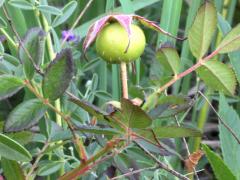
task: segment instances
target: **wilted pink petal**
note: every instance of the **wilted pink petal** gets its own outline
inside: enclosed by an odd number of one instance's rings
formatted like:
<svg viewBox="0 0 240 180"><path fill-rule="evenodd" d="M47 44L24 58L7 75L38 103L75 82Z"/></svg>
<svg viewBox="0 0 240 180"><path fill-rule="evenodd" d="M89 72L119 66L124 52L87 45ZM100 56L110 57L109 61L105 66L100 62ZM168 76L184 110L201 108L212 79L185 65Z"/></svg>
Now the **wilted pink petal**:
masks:
<svg viewBox="0 0 240 180"><path fill-rule="evenodd" d="M131 29L130 27L132 23L132 15L116 15L112 16L112 18L116 19L124 28L127 32L129 37L131 36Z"/></svg>
<svg viewBox="0 0 240 180"><path fill-rule="evenodd" d="M124 28L127 32L128 34L128 40L129 38L128 44L126 48L125 53L126 53L130 45L131 28L131 27L133 16L131 15L114 15L113 18L117 20Z"/></svg>
<svg viewBox="0 0 240 180"><path fill-rule="evenodd" d="M135 15L133 15L133 18L136 19L142 24L147 27L159 32L164 34L175 39L180 40L184 40L187 38L180 38L176 37L169 33L170 32L165 31L154 22L147 19L141 16Z"/></svg>
<svg viewBox="0 0 240 180"><path fill-rule="evenodd" d="M106 16L97 21L92 25L90 27L90 29L89 29L85 39L83 43L83 49L85 53L86 50L96 38L98 34L107 22L111 16Z"/></svg>
<svg viewBox="0 0 240 180"><path fill-rule="evenodd" d="M83 50L85 54L87 48L91 45L96 38L99 33L105 25L106 23L112 21L110 20L115 20L121 24L124 28L128 34L129 40L128 46L126 48L126 53L130 44L131 29L131 25L133 20L134 19L138 20L141 24L154 30L176 39L180 40L184 40L187 38L180 38L176 37L169 33L165 31L161 28L154 22L146 19L146 18L136 15L128 15L116 14L114 15L109 15L102 18L97 21L92 25L91 25L89 29L86 37L83 44Z"/></svg>

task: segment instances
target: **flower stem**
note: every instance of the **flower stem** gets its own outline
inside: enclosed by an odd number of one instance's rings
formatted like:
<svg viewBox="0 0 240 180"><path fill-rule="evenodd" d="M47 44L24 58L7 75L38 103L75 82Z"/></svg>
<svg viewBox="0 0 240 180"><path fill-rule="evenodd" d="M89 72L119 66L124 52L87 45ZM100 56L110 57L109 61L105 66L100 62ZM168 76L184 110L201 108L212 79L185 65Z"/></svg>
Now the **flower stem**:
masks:
<svg viewBox="0 0 240 180"><path fill-rule="evenodd" d="M127 66L125 62L121 62L120 67L121 71L121 75L122 91L122 97L126 99L128 99L128 86L127 79L128 81L127 76Z"/></svg>

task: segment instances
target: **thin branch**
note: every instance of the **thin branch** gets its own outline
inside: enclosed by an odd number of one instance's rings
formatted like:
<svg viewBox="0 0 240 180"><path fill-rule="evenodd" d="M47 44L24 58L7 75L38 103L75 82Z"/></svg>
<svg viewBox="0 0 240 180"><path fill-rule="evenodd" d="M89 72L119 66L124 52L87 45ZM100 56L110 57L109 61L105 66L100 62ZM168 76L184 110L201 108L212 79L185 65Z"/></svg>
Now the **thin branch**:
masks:
<svg viewBox="0 0 240 180"><path fill-rule="evenodd" d="M187 142L185 137L181 138L183 139L184 146L185 146L188 156L190 156L191 155ZM193 171L197 179L198 180L199 180L199 178L197 174L197 172L195 168L196 167L193 167ZM175 114L175 119L178 126L178 127L182 127L181 126L176 115Z"/></svg>
<svg viewBox="0 0 240 180"><path fill-rule="evenodd" d="M136 142L135 142L140 148L154 160L155 160L155 161L159 166L161 168L165 170L175 176L182 180L190 180L189 178L172 169L165 164L160 161L150 152L143 146L140 144Z"/></svg>
<svg viewBox="0 0 240 180"><path fill-rule="evenodd" d="M105 147L104 147L100 150L94 155L87 160L86 162L82 163L76 168L65 174L58 179L61 180L71 180L75 179L80 176L84 174L88 171L90 170L97 165L118 154L129 145L127 144L125 144L120 150L112 152L109 156L106 156L100 159L99 158L115 149L115 146L122 140L118 139L113 139L109 141L108 141Z"/></svg>
<svg viewBox="0 0 240 180"><path fill-rule="evenodd" d="M240 140L237 136L236 134L230 126L228 126L220 116L211 103L205 95L200 91L198 91L200 95L204 98L214 112L217 116L219 121L221 122L219 123L222 123L225 128L229 131L238 143L239 144L240 144Z"/></svg>
<svg viewBox="0 0 240 180"><path fill-rule="evenodd" d="M77 140L78 138L76 134L75 133L73 125L70 122L70 116L68 116L63 113L56 108L46 99L32 86L28 80L25 80L24 82L26 87L39 99L46 105L56 113L60 115L66 122L73 136L74 140Z"/></svg>
<svg viewBox="0 0 240 180"><path fill-rule="evenodd" d="M43 147L38 154L35 161L34 162L31 168L26 176L26 180L28 180L32 179L31 176L34 171L36 168L40 160L44 155L44 153L48 147L49 145L48 141L46 142L45 143Z"/></svg>
<svg viewBox="0 0 240 180"><path fill-rule="evenodd" d="M37 73L43 76L43 72L41 70L35 63L28 50L26 49L21 40L21 38L18 33L13 23L12 24L12 20L8 13L7 8L6 9L5 5L3 5L3 12L13 32L16 36L19 42L19 44L23 49L26 53L27 57L28 57Z"/></svg>
<svg viewBox="0 0 240 180"><path fill-rule="evenodd" d="M154 170L158 168L159 167L153 166L155 167L149 167L140 169L126 173L115 177L110 179L110 180L114 180L122 178L129 176L131 176L135 174L140 173L147 170Z"/></svg>
<svg viewBox="0 0 240 180"><path fill-rule="evenodd" d="M73 31L73 30L79 22L80 20L86 12L87 10L90 6L94 0L89 0L85 7L84 8L81 12L76 20L70 29L70 32ZM65 43L69 36L69 34L67 34L65 38L63 40L61 44L61 47L63 47L64 43Z"/></svg>

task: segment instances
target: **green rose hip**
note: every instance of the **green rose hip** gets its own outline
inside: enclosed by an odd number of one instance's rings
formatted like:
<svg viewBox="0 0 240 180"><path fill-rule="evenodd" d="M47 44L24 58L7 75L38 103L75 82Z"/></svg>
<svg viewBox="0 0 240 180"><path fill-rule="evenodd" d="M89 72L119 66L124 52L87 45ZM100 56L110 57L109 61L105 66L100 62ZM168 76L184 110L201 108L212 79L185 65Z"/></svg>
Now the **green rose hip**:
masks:
<svg viewBox="0 0 240 180"><path fill-rule="evenodd" d="M97 37L96 42L96 49L98 54L106 61L110 63L119 63L123 62L128 63L133 61L140 57L144 50L146 42L145 37L145 36L142 30L139 26L132 24L130 25L131 30L130 43L128 48L129 39L128 34L124 28L118 23L110 23L105 26L101 31Z"/></svg>

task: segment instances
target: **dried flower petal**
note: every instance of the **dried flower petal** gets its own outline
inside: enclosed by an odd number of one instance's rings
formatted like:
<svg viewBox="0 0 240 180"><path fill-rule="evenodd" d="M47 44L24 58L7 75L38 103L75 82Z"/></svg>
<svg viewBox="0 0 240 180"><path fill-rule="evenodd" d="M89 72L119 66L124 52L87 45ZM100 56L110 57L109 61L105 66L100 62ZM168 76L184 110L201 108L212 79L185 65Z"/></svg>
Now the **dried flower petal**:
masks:
<svg viewBox="0 0 240 180"><path fill-rule="evenodd" d="M166 31L165 31L160 27L153 21L151 21L141 16L135 15L133 15L133 18L136 19L142 24L147 27L152 29L156 31L164 34L175 39L180 40L182 40L180 41L187 39L185 38L181 38L173 36L172 34Z"/></svg>
<svg viewBox="0 0 240 180"><path fill-rule="evenodd" d="M104 17L100 19L90 26L86 37L83 44L83 49L84 53L85 53L87 49L93 42L96 38L99 33L105 25L106 24L111 21L113 20L119 22L124 28L127 32L128 33L129 41L127 48L126 46L126 52L130 44L131 28L130 29L133 19L139 20L138 21L145 26L150 28L156 31L164 34L173 38L180 40L185 40L185 38L180 38L176 37L160 28L155 22L147 20L146 18L136 15L130 15L116 14L114 15L109 15Z"/></svg>
<svg viewBox="0 0 240 180"><path fill-rule="evenodd" d="M86 50L96 38L98 34L107 22L109 20L110 16L106 16L97 21L92 25L90 27L87 34L85 39L83 43L83 51L85 52Z"/></svg>
<svg viewBox="0 0 240 180"><path fill-rule="evenodd" d="M85 53L86 50L92 43L96 38L99 33L105 25L106 24L110 21L113 20L118 21L124 28L127 31L129 38L131 34L131 30L130 26L132 23L132 15L108 15L110 16L106 16L97 21L92 25L91 25L86 37L86 38L83 44L83 49Z"/></svg>

